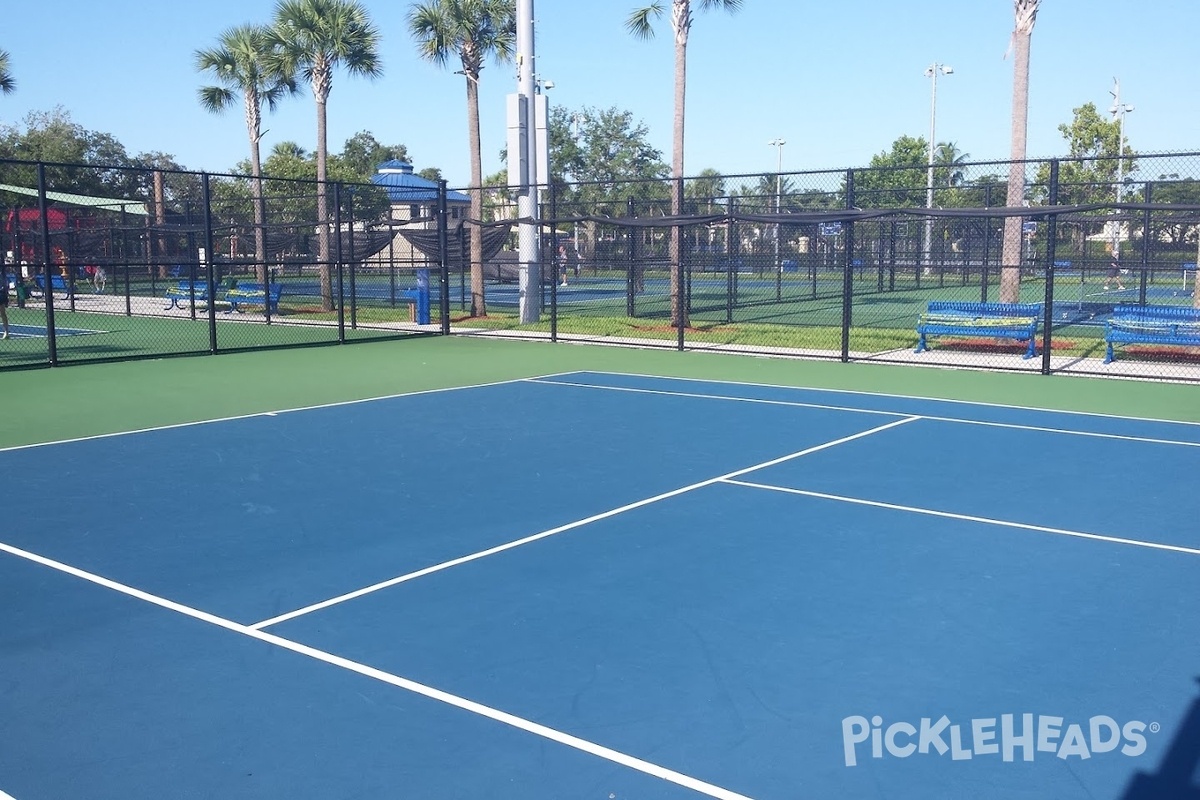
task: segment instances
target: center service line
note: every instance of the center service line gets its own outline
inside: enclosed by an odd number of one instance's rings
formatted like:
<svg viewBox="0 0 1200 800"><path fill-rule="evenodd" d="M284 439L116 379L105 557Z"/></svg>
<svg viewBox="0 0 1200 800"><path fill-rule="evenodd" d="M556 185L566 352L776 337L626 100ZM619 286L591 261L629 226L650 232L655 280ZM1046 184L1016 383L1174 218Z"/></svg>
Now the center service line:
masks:
<svg viewBox="0 0 1200 800"><path fill-rule="evenodd" d="M800 489L738 480L726 480L727 484L757 489L860 505L1004 527L1105 542L1181 553L1191 555L1200 555L1200 549L1183 546L1085 532L937 510Z"/></svg>
<svg viewBox="0 0 1200 800"><path fill-rule="evenodd" d="M484 717L721 800L752 800L745 796L655 764L482 704L360 663L175 602L43 556L0 542L0 551L38 564L191 618L414 693ZM9 797L0 792L0 800Z"/></svg>
<svg viewBox="0 0 1200 800"><path fill-rule="evenodd" d="M538 533L421 569L249 625L251 629L259 630L409 581L512 549L692 491L736 478L743 475L878 433L923 418L911 416L864 431L787 455L666 492Z"/></svg>

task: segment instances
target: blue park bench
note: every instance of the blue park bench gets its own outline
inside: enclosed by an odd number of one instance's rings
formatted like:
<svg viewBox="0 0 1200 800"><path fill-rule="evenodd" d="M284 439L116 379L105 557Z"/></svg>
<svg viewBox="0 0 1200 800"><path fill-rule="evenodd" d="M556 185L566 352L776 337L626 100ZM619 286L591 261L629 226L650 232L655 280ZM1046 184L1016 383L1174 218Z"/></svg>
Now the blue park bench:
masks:
<svg viewBox="0 0 1200 800"><path fill-rule="evenodd" d="M166 290L165 297L170 303L163 310L169 310L173 308L184 308L180 304L185 301L190 303L194 306L208 303L208 281L199 281L181 280Z"/></svg>
<svg viewBox="0 0 1200 800"><path fill-rule="evenodd" d="M1106 324L1105 333L1106 351L1105 364L1115 361L1114 346L1118 344L1156 344L1191 347L1200 347L1200 309L1183 306L1157 306L1117 305Z"/></svg>
<svg viewBox="0 0 1200 800"><path fill-rule="evenodd" d="M227 290L224 299L229 303L229 308L226 313L241 312L240 306L249 305L266 306L272 314L278 314L278 305L283 288L281 284L270 284L266 291L261 283L249 283L241 283Z"/></svg>
<svg viewBox="0 0 1200 800"><path fill-rule="evenodd" d="M63 292L66 299L70 299L74 294L74 287L68 280L59 275L51 275L51 287L53 292ZM45 276L41 274L35 275L35 281L37 288L44 296L45 292Z"/></svg>
<svg viewBox="0 0 1200 800"><path fill-rule="evenodd" d="M917 328L918 342L915 352L920 353L929 349L927 338L933 336L963 336L996 339L1010 339L1028 344L1023 358L1033 358L1036 354L1036 336L1043 309L1042 304L1020 304L944 301L929 301L926 312L919 317Z"/></svg>

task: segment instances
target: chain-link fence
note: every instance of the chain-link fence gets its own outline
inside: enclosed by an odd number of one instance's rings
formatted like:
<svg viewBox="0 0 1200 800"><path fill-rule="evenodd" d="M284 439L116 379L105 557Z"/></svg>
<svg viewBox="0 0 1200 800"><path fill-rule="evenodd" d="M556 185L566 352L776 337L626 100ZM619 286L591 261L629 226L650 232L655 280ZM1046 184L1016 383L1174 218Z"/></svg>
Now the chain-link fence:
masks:
<svg viewBox="0 0 1200 800"><path fill-rule="evenodd" d="M0 210L14 337L0 349L0 366L359 340L424 332L533 337L834 359L1200 381L1200 313L1195 278L1200 245L1200 153L1099 159L999 162L738 176L706 175L679 181L554 184L541 188L538 221L519 219L516 189L501 187L455 190L329 183L322 199L314 182L14 162L0 163ZM522 225L536 227L533 252L519 244ZM541 309L536 321L520 321L532 300ZM541 282L521 281L540 269Z"/></svg>
<svg viewBox="0 0 1200 800"><path fill-rule="evenodd" d="M679 214L672 214L672 181L603 185L550 185L541 191L542 318L536 323L519 323L516 288L524 254L508 252L508 270L487 283L487 317L456 317L454 331L586 341L612 341L682 349L707 349L832 359L1200 381L1200 305L1194 286L1200 233L1200 154L1173 154L1107 159L1060 159L1012 165L1019 201L1008 204L1009 162L758 175L697 177L681 182ZM672 258L672 230L679 230L679 256Z"/></svg>
<svg viewBox="0 0 1200 800"><path fill-rule="evenodd" d="M5 253L3 283L8 296L9 335L0 349L0 368L364 340L439 331L443 317L437 298L441 279L437 248L429 256L418 243L436 229L443 192L372 185L318 184L312 181L26 162L0 162L0 252Z"/></svg>

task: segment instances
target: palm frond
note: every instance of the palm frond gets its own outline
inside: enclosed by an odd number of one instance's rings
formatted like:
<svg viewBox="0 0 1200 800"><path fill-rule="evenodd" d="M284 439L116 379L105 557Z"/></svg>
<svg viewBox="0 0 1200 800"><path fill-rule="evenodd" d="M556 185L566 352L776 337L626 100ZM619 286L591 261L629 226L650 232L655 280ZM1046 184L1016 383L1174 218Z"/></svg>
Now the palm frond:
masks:
<svg viewBox="0 0 1200 800"><path fill-rule="evenodd" d="M424 59L443 67L447 65L453 56L459 56L468 79L477 79L483 60L489 57L501 63L511 59L515 43L515 10L510 0L432 0L427 3L415 5L410 9L407 19L409 31L417 45L418 51Z"/></svg>
<svg viewBox="0 0 1200 800"><path fill-rule="evenodd" d="M217 112L223 111L235 102L237 96L231 91L223 87L213 86L205 86L198 90L199 103L208 111Z"/></svg>
<svg viewBox="0 0 1200 800"><path fill-rule="evenodd" d="M638 39L652 39L654 35L652 20L663 16L663 8L661 3L656 2L649 6L633 11L625 23L626 29Z"/></svg>
<svg viewBox="0 0 1200 800"><path fill-rule="evenodd" d="M16 82L10 71L10 54L4 50L0 50L0 92L7 94L12 93L16 88Z"/></svg>

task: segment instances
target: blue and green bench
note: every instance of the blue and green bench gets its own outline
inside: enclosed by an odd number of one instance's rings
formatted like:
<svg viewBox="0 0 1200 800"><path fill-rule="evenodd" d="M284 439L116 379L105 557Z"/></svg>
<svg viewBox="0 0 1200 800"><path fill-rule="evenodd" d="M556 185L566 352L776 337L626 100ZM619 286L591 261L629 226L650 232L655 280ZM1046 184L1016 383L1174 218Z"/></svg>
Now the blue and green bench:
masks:
<svg viewBox="0 0 1200 800"><path fill-rule="evenodd" d="M169 310L173 308L183 308L181 302L187 302L194 306L208 303L208 285L207 281L180 280L174 285L168 288L164 297L170 302L164 310Z"/></svg>
<svg viewBox="0 0 1200 800"><path fill-rule="evenodd" d="M948 336L977 337L991 339L1009 339L1028 344L1023 358L1028 359L1036 356L1036 337L1043 310L1042 304L1026 304L944 301L929 301L926 311L919 317L917 326L918 342L915 352L920 353L930 349L928 341L929 337Z"/></svg>
<svg viewBox="0 0 1200 800"><path fill-rule="evenodd" d="M264 306L271 314L277 314L279 302L283 288L281 284L271 284L264 289L263 283L247 283L240 284L227 290L224 299L230 305L226 313L239 313L243 305Z"/></svg>
<svg viewBox="0 0 1200 800"><path fill-rule="evenodd" d="M1105 326L1106 357L1104 363L1112 363L1115 359L1115 345L1153 344L1188 347L1200 347L1200 309L1185 306L1137 305L1117 305Z"/></svg>

